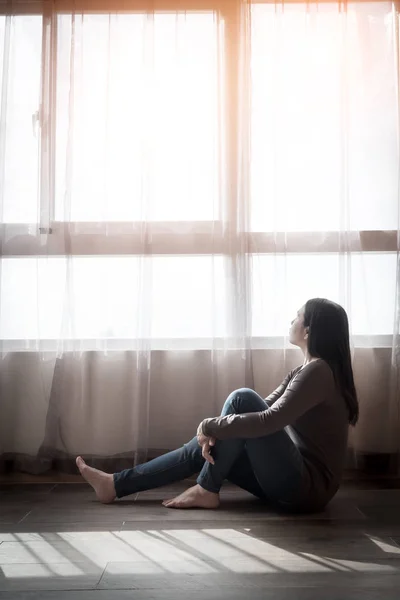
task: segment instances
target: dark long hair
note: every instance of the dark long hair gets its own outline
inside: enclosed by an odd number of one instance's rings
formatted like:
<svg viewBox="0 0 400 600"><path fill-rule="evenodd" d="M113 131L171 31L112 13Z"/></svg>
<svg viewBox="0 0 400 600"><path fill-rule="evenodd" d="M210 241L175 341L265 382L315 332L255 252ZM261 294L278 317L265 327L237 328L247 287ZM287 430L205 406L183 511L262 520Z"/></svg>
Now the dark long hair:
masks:
<svg viewBox="0 0 400 600"><path fill-rule="evenodd" d="M340 305L325 299L315 298L306 302L304 314L304 326L309 328L308 335L308 351L311 356L325 360L332 370L336 384L340 391L347 405L349 416L349 423L354 426L357 422L359 414L359 408L356 390L354 383L350 349L348 317L345 310Z"/></svg>

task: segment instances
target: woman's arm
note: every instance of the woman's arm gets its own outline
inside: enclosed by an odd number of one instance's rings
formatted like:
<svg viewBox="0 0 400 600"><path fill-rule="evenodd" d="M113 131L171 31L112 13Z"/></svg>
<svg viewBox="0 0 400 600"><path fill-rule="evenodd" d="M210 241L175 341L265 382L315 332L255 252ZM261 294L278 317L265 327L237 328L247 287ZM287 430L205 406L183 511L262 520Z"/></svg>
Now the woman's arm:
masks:
<svg viewBox="0 0 400 600"><path fill-rule="evenodd" d="M257 438L273 433L295 422L299 417L318 404L324 401L335 385L331 368L324 362L319 360L311 363L299 371L280 398L264 411L251 413L235 414L209 419L205 419L202 423L202 432L207 436L211 436L217 439L242 438Z"/></svg>
<svg viewBox="0 0 400 600"><path fill-rule="evenodd" d="M289 373L278 387L277 389L272 392L269 396L265 398L265 402L267 403L269 407L273 405L284 393L292 378L293 378L297 371L299 371L301 367L297 367L297 368L289 372Z"/></svg>

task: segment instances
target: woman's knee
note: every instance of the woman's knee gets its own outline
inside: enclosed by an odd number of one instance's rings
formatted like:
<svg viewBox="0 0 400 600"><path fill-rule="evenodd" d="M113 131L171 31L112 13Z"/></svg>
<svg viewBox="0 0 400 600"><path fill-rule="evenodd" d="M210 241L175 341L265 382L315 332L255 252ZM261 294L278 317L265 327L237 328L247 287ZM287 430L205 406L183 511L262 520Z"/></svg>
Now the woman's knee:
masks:
<svg viewBox="0 0 400 600"><path fill-rule="evenodd" d="M224 410L231 408L235 413L256 412L260 411L266 408L265 402L254 390L247 388L240 388L231 393L227 399L224 406Z"/></svg>

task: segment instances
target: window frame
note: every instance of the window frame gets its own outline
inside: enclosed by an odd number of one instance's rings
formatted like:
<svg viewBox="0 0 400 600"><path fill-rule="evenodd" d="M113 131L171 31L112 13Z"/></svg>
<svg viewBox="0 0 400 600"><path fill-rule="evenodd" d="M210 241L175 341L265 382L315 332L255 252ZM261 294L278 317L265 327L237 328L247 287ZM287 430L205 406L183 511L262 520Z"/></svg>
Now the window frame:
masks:
<svg viewBox="0 0 400 600"><path fill-rule="evenodd" d="M252 303L250 263L252 254L359 252L400 253L398 230L375 231L254 232L243 229L242 217L238 215L237 174L240 168L238 146L239 138L246 154L249 149L249 139L243 137L238 118L245 102L250 107L250 95L239 97L240 40L242 28L251 26L241 21L242 11L240 1L220 0L146 0L120 0L116 3L109 0L17 0L11 3L6 0L0 0L0 14L24 15L43 14L41 104L39 108L40 137L47 159L40 166L40 222L23 224L3 223L0 228L8 233L0 245L0 257L66 256L65 248L71 256L144 255L143 231L151 244L146 253L157 255L189 255L219 254L225 257L232 276L227 278L227 298L231 298L231 306L226 308L235 316L237 327L235 339L252 339L252 347L283 347L278 338L256 338L249 334L249 307ZM57 14L75 12L149 12L201 11L214 10L224 20L225 96L223 104L225 119L224 159L226 163L226 202L222 209L221 219L215 221L153 222L62 222L54 220L55 178L55 148L56 112L55 107L57 76ZM361 346L373 340L377 347L391 344L392 336L366 336L355 336L353 342ZM397 14L396 29L399 34L399 2L393 2ZM237 282L245 294L239 299L233 282ZM52 64L47 80L43 76L45 64ZM112 340L119 349L124 347L125 340ZM2 344L12 347L16 340L2 340ZM247 134L250 127L250 115L244 127ZM32 341L32 349L37 349L38 341ZM51 342L43 340L47 348ZM195 341L189 340L190 348ZM300 0L289 1L302 4Z"/></svg>

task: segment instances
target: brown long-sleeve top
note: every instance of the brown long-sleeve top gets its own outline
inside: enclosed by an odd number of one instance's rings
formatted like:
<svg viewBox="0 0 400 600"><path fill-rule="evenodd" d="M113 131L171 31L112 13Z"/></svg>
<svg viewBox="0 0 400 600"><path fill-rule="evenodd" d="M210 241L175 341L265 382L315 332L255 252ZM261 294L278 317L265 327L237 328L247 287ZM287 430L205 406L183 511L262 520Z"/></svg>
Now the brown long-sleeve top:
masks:
<svg viewBox="0 0 400 600"><path fill-rule="evenodd" d="M290 372L279 387L265 399L266 409L260 412L237 414L205 419L202 424L203 433L221 440L231 438L255 438L269 435L284 428L297 446L304 460L304 500L308 506L324 504L335 494L339 486L346 459L348 431L348 411L344 400L335 383L332 371L325 361L319 359L311 362Z"/></svg>

